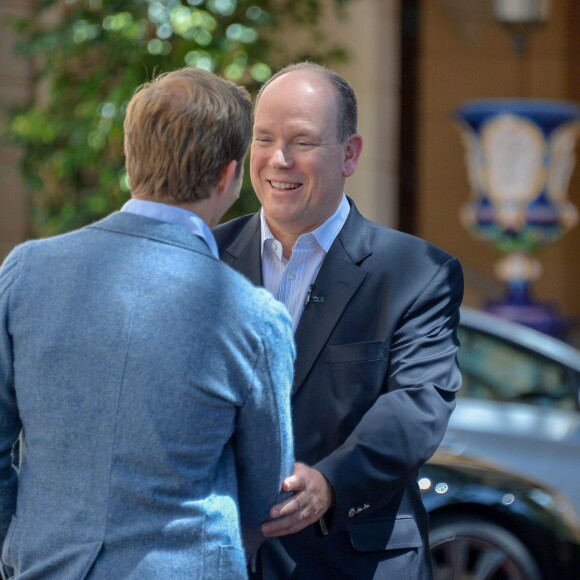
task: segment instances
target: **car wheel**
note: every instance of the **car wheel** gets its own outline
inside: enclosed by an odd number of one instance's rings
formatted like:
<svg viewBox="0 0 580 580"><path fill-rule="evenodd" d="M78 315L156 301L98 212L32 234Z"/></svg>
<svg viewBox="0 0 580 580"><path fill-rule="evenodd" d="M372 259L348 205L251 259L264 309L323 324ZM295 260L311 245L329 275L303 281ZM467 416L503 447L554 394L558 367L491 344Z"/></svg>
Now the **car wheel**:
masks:
<svg viewBox="0 0 580 580"><path fill-rule="evenodd" d="M473 517L455 517L432 519L430 530L430 542L434 576L434 580L451 580L468 578L472 580L541 580L542 576L534 559L529 551L518 538L508 531L496 524L481 518Z"/></svg>

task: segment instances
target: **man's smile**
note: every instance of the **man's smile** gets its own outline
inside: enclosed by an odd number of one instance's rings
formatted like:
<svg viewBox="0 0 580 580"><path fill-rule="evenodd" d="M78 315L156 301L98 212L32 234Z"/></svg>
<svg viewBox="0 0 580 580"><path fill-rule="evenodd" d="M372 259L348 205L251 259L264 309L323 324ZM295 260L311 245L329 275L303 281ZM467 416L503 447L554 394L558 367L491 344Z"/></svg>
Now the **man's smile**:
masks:
<svg viewBox="0 0 580 580"><path fill-rule="evenodd" d="M274 189L283 190L292 190L298 188L302 184L296 183L292 183L275 181L267 180Z"/></svg>

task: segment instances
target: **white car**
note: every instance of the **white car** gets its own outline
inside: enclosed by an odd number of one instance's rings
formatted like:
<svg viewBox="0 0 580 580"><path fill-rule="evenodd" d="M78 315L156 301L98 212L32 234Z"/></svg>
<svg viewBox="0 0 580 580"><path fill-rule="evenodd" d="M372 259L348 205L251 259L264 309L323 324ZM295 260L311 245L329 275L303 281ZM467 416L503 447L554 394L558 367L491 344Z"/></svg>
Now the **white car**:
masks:
<svg viewBox="0 0 580 580"><path fill-rule="evenodd" d="M580 351L570 345L524 326L484 312L464 307L461 313L459 361L463 376L463 386L440 450L484 460L543 483L560 492L574 507L576 513L580 515Z"/></svg>

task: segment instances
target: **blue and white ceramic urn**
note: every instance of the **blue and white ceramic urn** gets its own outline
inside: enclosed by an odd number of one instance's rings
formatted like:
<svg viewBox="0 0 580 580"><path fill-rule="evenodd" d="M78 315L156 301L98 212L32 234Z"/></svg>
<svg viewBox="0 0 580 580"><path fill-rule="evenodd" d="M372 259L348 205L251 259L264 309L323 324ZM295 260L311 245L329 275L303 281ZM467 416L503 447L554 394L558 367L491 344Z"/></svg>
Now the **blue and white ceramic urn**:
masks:
<svg viewBox="0 0 580 580"><path fill-rule="evenodd" d="M505 301L488 304L486 308L551 334L559 334L562 322L551 305L534 303L531 298L530 284L541 275L541 263L534 257L538 252L561 239L578 221L578 212L567 196L569 182L575 166L575 144L580 131L580 106L571 102L528 99L492 99L466 102L454 112L466 149L466 163L471 192L469 201L462 207L460 215L462 223L473 235L494 245L503 255L496 265L496 274L506 285Z"/></svg>

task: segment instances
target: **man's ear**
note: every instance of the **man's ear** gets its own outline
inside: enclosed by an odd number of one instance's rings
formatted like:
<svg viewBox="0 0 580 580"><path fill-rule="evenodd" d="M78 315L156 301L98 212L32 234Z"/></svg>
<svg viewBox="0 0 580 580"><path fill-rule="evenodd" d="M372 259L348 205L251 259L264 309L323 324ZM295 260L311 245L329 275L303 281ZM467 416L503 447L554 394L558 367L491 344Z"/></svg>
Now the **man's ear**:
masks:
<svg viewBox="0 0 580 580"><path fill-rule="evenodd" d="M342 177L349 177L355 172L363 146L363 140L361 134L352 134L349 138L344 150L344 155Z"/></svg>
<svg viewBox="0 0 580 580"><path fill-rule="evenodd" d="M218 182L216 186L216 192L220 195L228 191L231 183L235 176L238 161L232 159L222 170L219 177Z"/></svg>

